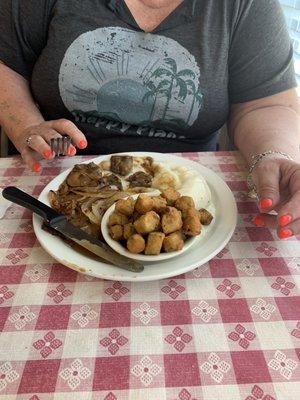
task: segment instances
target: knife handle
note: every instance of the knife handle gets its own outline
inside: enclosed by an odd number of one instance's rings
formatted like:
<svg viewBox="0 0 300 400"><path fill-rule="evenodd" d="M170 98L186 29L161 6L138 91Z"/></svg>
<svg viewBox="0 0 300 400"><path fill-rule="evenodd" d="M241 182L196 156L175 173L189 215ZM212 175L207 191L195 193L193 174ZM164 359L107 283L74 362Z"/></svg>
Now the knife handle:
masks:
<svg viewBox="0 0 300 400"><path fill-rule="evenodd" d="M56 218L61 217L61 215L51 208L30 195L15 187L12 186L4 188L2 192L2 196L8 200L13 202L32 211L40 216L45 220L49 222Z"/></svg>

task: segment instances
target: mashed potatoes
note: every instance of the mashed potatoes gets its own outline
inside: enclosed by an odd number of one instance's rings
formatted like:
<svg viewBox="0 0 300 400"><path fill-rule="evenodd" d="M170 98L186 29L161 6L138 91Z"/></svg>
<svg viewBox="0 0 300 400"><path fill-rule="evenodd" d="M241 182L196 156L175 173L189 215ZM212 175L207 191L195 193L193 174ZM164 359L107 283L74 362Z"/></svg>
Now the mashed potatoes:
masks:
<svg viewBox="0 0 300 400"><path fill-rule="evenodd" d="M201 177L197 171L189 169L183 166L166 166L166 164L160 163L154 163L154 169L155 173L152 184L152 187L161 190L171 187L180 192L182 196L189 196L193 198L195 202L195 207L198 209L203 208L207 208L211 201L211 192L205 180Z"/></svg>

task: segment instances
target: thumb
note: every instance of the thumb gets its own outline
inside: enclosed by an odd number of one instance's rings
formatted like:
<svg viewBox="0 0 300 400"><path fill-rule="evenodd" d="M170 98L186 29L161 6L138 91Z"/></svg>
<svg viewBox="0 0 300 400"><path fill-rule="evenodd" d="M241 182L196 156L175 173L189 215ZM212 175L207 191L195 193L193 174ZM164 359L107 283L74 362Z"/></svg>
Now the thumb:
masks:
<svg viewBox="0 0 300 400"><path fill-rule="evenodd" d="M259 207L262 212L270 211L274 209L278 205L280 201L280 191L279 187L280 177L280 169L277 163L270 163L259 166L255 172L253 179L257 189L259 200Z"/></svg>

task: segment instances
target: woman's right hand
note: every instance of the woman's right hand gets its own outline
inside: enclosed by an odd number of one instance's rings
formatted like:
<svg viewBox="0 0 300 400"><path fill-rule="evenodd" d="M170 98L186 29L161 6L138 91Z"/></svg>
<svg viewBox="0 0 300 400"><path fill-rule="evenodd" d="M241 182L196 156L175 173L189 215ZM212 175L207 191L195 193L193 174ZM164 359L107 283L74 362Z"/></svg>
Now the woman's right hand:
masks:
<svg viewBox="0 0 300 400"><path fill-rule="evenodd" d="M52 154L50 146L50 140L53 138L58 138L64 135L68 135L72 141L67 156L74 156L76 153L76 148L83 149L87 147L87 141L84 134L78 129L74 123L66 119L58 119L60 120L47 121L29 127L22 131L14 140L14 144L20 153L24 161L31 170L35 172L40 172L41 168L41 164L38 162L42 159L50 159L54 158L55 154Z"/></svg>

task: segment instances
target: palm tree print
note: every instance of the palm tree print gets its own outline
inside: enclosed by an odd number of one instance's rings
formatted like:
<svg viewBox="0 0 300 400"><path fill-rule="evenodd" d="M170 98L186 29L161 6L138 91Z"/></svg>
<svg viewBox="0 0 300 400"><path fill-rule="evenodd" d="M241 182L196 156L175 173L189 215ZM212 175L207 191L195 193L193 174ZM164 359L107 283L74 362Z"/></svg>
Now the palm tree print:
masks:
<svg viewBox="0 0 300 400"><path fill-rule="evenodd" d="M142 100L144 102L148 100L150 98L154 98L154 99L150 115L150 122L153 118L154 114L156 105L156 101L159 94L166 94L166 92L168 85L168 80L162 80L156 87L155 84L150 80L149 80L146 85L149 90L145 95Z"/></svg>
<svg viewBox="0 0 300 400"><path fill-rule="evenodd" d="M198 85L198 87L196 87L194 82L191 80L187 80L186 83L188 87L189 91L189 95L190 93L193 97L193 99L188 117L186 123L188 126L193 111L194 109L194 107L196 100L200 105L203 99L203 96Z"/></svg>
<svg viewBox="0 0 300 400"><path fill-rule="evenodd" d="M173 89L179 87L178 99L185 100L188 94L188 87L185 78L190 78L195 79L195 75L193 71L189 69L184 69L180 71L177 70L177 65L175 60L171 58L166 58L164 61L165 67L160 67L153 72L152 77L157 78L163 78L167 85L159 92L166 96L166 103L162 118L162 120L166 120L166 116L172 96Z"/></svg>

